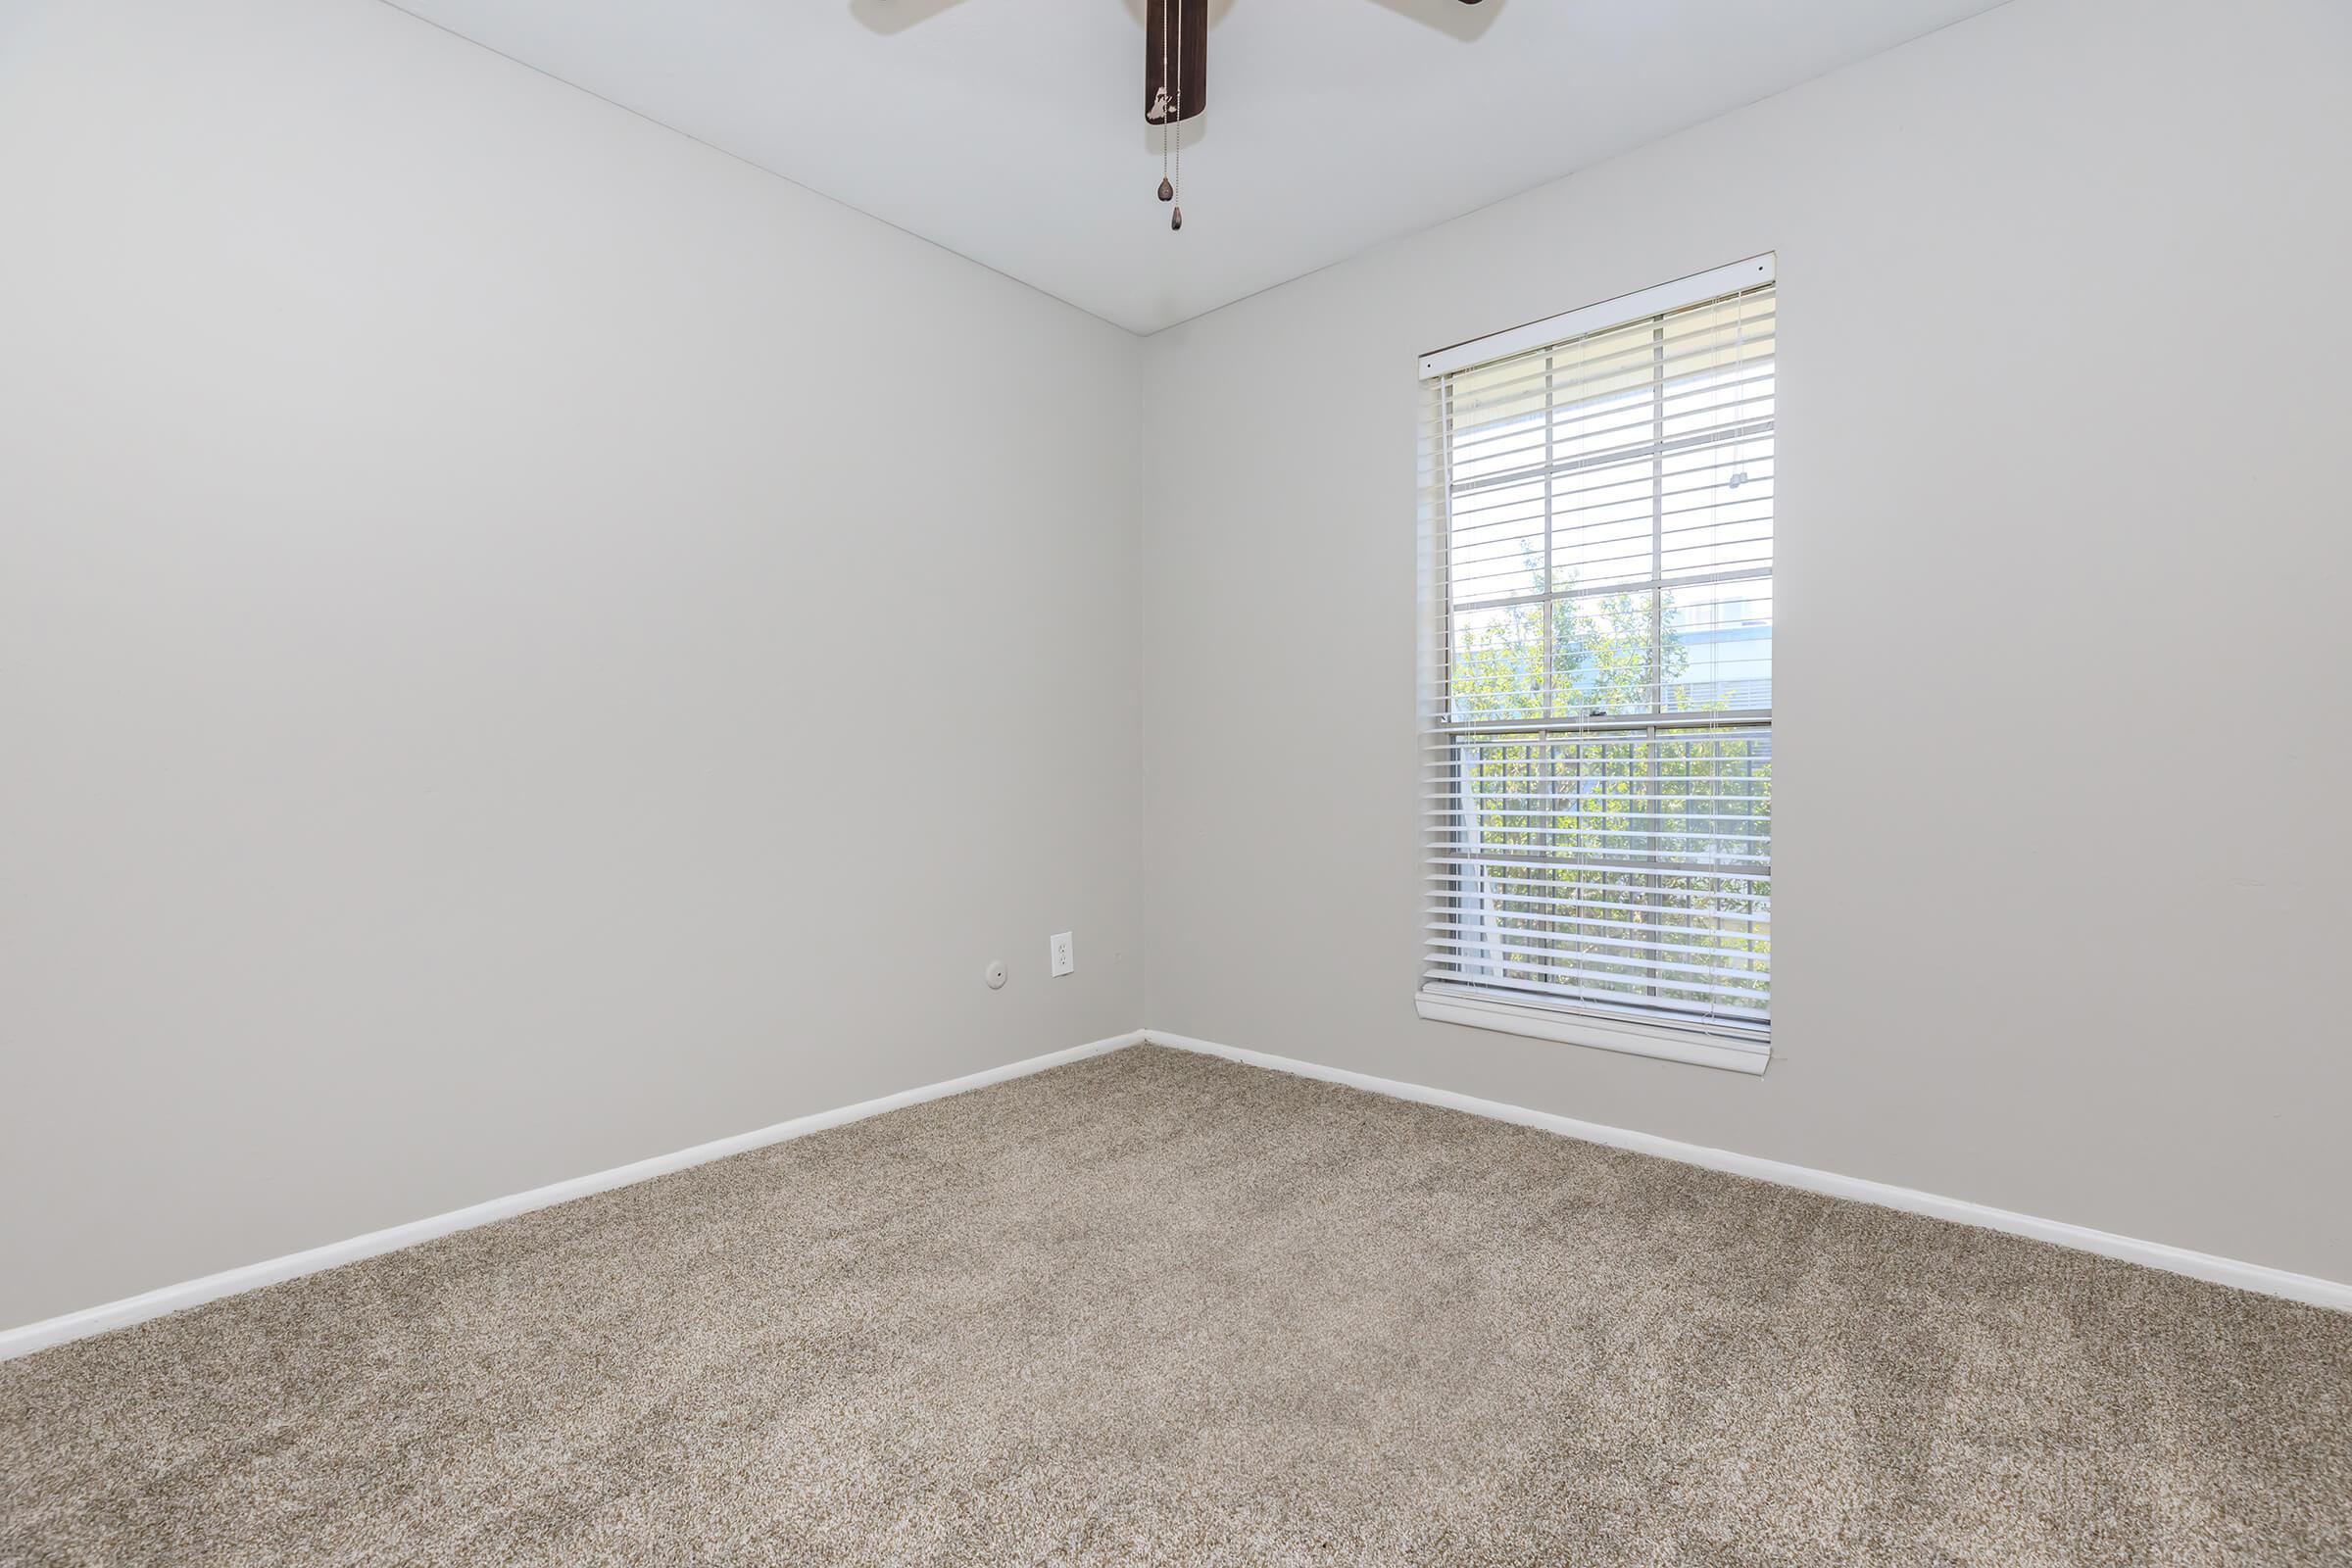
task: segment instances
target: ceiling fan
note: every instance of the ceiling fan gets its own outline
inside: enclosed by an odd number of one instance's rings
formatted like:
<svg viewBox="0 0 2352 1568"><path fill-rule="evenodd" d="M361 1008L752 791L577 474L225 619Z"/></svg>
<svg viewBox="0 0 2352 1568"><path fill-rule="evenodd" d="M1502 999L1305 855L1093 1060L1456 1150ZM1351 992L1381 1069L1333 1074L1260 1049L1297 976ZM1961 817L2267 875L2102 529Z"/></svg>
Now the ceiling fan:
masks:
<svg viewBox="0 0 2352 1568"><path fill-rule="evenodd" d="M1220 14L1231 0L1128 0L1130 9L1142 12L1146 29L1145 122L1162 129L1163 177L1158 190L1159 200L1172 204L1170 228L1183 228L1182 207L1176 203L1182 145L1175 144L1175 167L1169 168L1172 128L1202 114L1206 106L1206 58L1212 4ZM852 9L867 26L882 32L895 32L961 2L957 0L853 0ZM1479 0L1375 0L1378 4L1465 37L1478 30L1437 18L1485 3Z"/></svg>

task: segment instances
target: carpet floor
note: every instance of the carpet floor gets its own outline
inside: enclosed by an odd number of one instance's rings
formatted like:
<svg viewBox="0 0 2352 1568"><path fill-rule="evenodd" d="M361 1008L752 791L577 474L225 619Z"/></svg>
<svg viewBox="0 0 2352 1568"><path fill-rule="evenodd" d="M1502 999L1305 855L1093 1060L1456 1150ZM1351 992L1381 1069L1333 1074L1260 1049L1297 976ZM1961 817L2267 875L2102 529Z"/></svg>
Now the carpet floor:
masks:
<svg viewBox="0 0 2352 1568"><path fill-rule="evenodd" d="M1822 1198L1189 1054L1143 1046L541 1211L0 1365L0 1561L12 1564L2326 1564L2352 1563L2352 1318L1977 1230Z"/></svg>

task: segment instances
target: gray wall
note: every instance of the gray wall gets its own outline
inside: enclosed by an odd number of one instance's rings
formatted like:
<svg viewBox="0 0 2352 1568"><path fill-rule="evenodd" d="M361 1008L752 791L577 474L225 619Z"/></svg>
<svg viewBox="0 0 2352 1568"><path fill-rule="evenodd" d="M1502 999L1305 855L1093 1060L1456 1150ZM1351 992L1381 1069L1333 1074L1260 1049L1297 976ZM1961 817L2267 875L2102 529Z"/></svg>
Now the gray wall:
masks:
<svg viewBox="0 0 2352 1568"><path fill-rule="evenodd" d="M1153 1026L2345 1280L2352 1277L2351 1055L2336 1002L2351 929L2352 819L2339 801L2352 751L2340 685L2352 647L2352 518L2343 449L2352 415L2352 314L2331 303L2352 239L2352 11L2334 0L2024 1L1571 178L1248 301L1150 341L1146 545L1149 1022ZM1763 1080L1419 1021L1414 674L1416 353L1773 249L1782 272L1776 1060Z"/></svg>
<svg viewBox="0 0 2352 1568"><path fill-rule="evenodd" d="M32 0L0 16L0 1322L4 1327L1131 1028L1138 1023L1137 341L1069 308L367 0ZM1077 931L1079 973L1048 982L1046 936ZM977 976L1000 956L1014 979L996 995Z"/></svg>

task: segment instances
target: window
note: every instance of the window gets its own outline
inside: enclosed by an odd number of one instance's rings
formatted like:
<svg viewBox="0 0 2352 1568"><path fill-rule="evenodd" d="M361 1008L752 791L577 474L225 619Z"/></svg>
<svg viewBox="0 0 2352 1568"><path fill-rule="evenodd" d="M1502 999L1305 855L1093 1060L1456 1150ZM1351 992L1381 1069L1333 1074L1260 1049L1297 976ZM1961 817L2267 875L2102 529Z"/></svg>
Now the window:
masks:
<svg viewBox="0 0 2352 1568"><path fill-rule="evenodd" d="M1429 930L1419 1010L1427 1016L1760 1072L1769 1050L1774 559L1774 262L1765 257L1425 359L1427 598L1422 689Z"/></svg>

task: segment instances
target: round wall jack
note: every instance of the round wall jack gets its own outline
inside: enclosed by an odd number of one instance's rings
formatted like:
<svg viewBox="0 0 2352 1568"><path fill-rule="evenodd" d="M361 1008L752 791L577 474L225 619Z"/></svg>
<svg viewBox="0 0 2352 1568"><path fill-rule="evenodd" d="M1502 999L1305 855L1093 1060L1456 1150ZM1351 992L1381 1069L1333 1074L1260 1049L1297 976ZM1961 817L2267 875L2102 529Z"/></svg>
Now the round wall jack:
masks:
<svg viewBox="0 0 2352 1568"><path fill-rule="evenodd" d="M1002 989L1006 981L1006 969L1001 960L991 962L984 971L984 980L989 989L994 990Z"/></svg>

